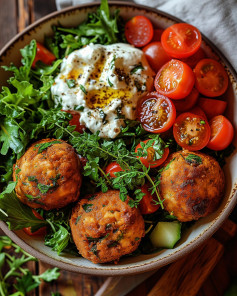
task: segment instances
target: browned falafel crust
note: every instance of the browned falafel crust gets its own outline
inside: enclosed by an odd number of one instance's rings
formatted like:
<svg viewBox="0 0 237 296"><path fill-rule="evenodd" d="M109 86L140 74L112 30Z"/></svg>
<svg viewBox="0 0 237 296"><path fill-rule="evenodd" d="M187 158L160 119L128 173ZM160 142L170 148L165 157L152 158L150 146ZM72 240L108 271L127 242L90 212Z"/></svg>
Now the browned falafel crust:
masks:
<svg viewBox="0 0 237 296"><path fill-rule="evenodd" d="M217 207L224 194L225 180L223 171L216 160L210 156L199 152L191 152L184 150L172 154L168 159L165 164L164 170L162 171L160 181L160 193L163 200L164 198L164 206L167 211L177 217L178 220L184 222L193 220L197 220L202 217L206 216L216 210Z"/></svg>
<svg viewBox="0 0 237 296"><path fill-rule="evenodd" d="M17 197L24 203L33 208L42 208L46 210L61 208L78 199L82 180L80 168L80 161L72 146L62 140L50 139L43 139L33 144L16 163L13 170L13 180L18 182L15 188Z"/></svg>
<svg viewBox="0 0 237 296"><path fill-rule="evenodd" d="M139 244L141 239L145 234L145 227L143 218L138 209L134 207L132 209L128 204L130 198L128 196L125 202L122 201L119 196L119 191L115 190L110 190L105 193L100 192L88 199L82 199L74 208L71 216L70 223L73 239L81 255L94 263L102 263L114 261L118 261L121 256L128 254L136 250Z"/></svg>

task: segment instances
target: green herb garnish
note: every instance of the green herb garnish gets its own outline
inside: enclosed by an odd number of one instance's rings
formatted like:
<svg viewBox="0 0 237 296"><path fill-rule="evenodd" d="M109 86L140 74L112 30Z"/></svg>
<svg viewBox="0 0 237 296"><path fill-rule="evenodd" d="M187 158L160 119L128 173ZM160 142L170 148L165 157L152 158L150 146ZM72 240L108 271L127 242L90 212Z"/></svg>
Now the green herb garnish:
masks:
<svg viewBox="0 0 237 296"><path fill-rule="evenodd" d="M81 83L79 86L83 93L87 94L87 92L85 88Z"/></svg>
<svg viewBox="0 0 237 296"><path fill-rule="evenodd" d="M47 142L39 144L36 144L35 147L39 147L38 152L38 154L45 150L49 147L55 144L62 144L62 141L60 141L54 140L56 141Z"/></svg>
<svg viewBox="0 0 237 296"><path fill-rule="evenodd" d="M132 74L136 73L138 70L144 70L144 68L141 62L140 63L134 66L134 68L129 72Z"/></svg>
<svg viewBox="0 0 237 296"><path fill-rule="evenodd" d="M73 79L66 79L66 82L69 88L74 88L76 85L76 81Z"/></svg>

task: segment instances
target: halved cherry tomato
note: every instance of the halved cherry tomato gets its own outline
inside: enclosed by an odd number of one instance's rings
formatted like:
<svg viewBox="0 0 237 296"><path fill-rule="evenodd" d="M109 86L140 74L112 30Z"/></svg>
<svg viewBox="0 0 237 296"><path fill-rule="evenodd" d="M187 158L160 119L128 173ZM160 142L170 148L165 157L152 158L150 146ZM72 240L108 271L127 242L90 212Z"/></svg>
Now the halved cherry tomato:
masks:
<svg viewBox="0 0 237 296"><path fill-rule="evenodd" d="M49 65L53 64L52 63L56 58L52 53L41 44L38 41L36 44L37 48L36 49L36 55L34 60L32 64L32 67L35 67L36 62L40 60L41 61L45 64Z"/></svg>
<svg viewBox="0 0 237 296"><path fill-rule="evenodd" d="M196 78L196 86L200 93L206 96L210 97L214 97L222 95L227 89L228 85L228 76L224 68L220 63L215 60L211 59L204 59L200 61L199 61L195 68L194 67L194 71Z"/></svg>
<svg viewBox="0 0 237 296"><path fill-rule="evenodd" d="M186 64L178 60L173 59L165 64L159 71L156 76L154 84L157 92L170 98L175 99L182 99L186 97L191 91L194 85L195 81L195 77L193 72L191 68Z"/></svg>
<svg viewBox="0 0 237 296"><path fill-rule="evenodd" d="M160 42L161 40L161 36L164 31L163 29L154 29L154 34L153 35L152 42L157 42L155 41Z"/></svg>
<svg viewBox="0 0 237 296"><path fill-rule="evenodd" d="M146 57L148 62L152 69L156 72L166 63L170 60L171 60L171 57L169 56L168 55L163 48L160 42L151 42L142 49L145 54Z"/></svg>
<svg viewBox="0 0 237 296"><path fill-rule="evenodd" d="M153 26L151 22L147 17L140 15L134 17L126 23L125 28L125 36L128 42L133 45L137 47L142 47L146 45L152 40L154 31Z"/></svg>
<svg viewBox="0 0 237 296"><path fill-rule="evenodd" d="M206 58L206 55L203 49L200 47L197 52L196 52L192 55L186 58L182 59L183 62L187 64L192 68L194 68L199 61Z"/></svg>
<svg viewBox="0 0 237 296"><path fill-rule="evenodd" d="M181 147L186 149L192 151L200 150L206 146L210 139L210 136L211 132L210 127L208 123L204 118L194 114L190 113L186 112L188 113L183 113L179 116L177 118L175 122L173 127L173 131L174 137L176 141Z"/></svg>
<svg viewBox="0 0 237 296"><path fill-rule="evenodd" d="M193 87L193 88L189 95L183 99L178 100L174 100L173 102L176 108L176 112L177 111L183 112L188 110L193 107L196 103L198 99L199 93L195 87Z"/></svg>
<svg viewBox="0 0 237 296"><path fill-rule="evenodd" d="M23 231L27 234L31 236L35 236L42 235L42 236L46 234L46 227L43 227L34 232L32 232L32 228L30 227L25 227L27 228L23 228ZM44 220L42 216L36 211L33 208L32 211L35 217L39 219L40 220Z"/></svg>
<svg viewBox="0 0 237 296"><path fill-rule="evenodd" d="M144 96L138 101L137 110L137 117L140 122L145 130L154 133L159 133L167 131L173 124L175 120L176 116L176 110L174 105L170 99L155 92L151 92Z"/></svg>
<svg viewBox="0 0 237 296"><path fill-rule="evenodd" d="M224 116L222 115L218 115L211 119L209 123L211 128L211 137L209 142L207 146L209 148L217 151L222 150L228 147L232 141L234 136L234 130L233 126L229 120Z"/></svg>
<svg viewBox="0 0 237 296"><path fill-rule="evenodd" d="M116 162L112 162L106 167L105 172L107 175L108 173L111 178L116 178L116 175L114 173L118 172L123 171L123 170L120 165Z"/></svg>
<svg viewBox="0 0 237 296"><path fill-rule="evenodd" d="M157 199L154 193L152 196L150 189L149 191L149 186L146 184L145 184L141 187L141 191L145 194L140 202L138 206L142 215L149 214L156 212L159 208L159 205L156 205L154 201Z"/></svg>
<svg viewBox="0 0 237 296"><path fill-rule="evenodd" d="M71 114L72 115L72 119L69 121L69 125L77 126L76 127L74 131L76 131L80 133L83 133L86 128L85 125L80 124L80 113L78 111L70 110L61 110L63 111Z"/></svg>
<svg viewBox="0 0 237 296"><path fill-rule="evenodd" d="M190 56L196 52L200 47L202 39L199 30L195 27L189 24L185 23L177 23L167 28L163 33L161 37L161 42L163 47L167 53L171 56L175 58L186 58Z"/></svg>
<svg viewBox="0 0 237 296"><path fill-rule="evenodd" d="M141 157L137 156L145 167L149 167L154 168L160 166L167 158L169 154L169 149L168 147L164 148L164 150L163 155L161 155L157 154L157 152L154 148L154 146L152 146L147 148L147 156ZM138 144L135 149L136 154L138 151L138 149L142 149L142 148L141 144ZM151 140L146 140L142 142L145 144ZM158 156L158 155L161 158L156 157Z"/></svg>
<svg viewBox="0 0 237 296"><path fill-rule="evenodd" d="M223 114L226 108L228 102L219 100L206 98L201 97L198 101L198 106L204 111L206 115L209 120L215 116Z"/></svg>
<svg viewBox="0 0 237 296"><path fill-rule="evenodd" d="M199 106L196 106L194 107L187 111L187 112L192 113L199 116L203 117L207 122L208 120L205 113L204 112Z"/></svg>

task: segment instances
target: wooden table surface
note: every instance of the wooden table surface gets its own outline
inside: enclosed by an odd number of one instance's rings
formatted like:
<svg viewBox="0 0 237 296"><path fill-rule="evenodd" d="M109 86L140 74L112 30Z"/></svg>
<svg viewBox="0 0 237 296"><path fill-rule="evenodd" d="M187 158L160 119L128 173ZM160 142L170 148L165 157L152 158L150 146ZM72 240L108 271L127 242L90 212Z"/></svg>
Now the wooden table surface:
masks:
<svg viewBox="0 0 237 296"><path fill-rule="evenodd" d="M172 264L162 268L155 273L150 279L146 281L131 292L126 296L141 296L146 295L153 296L157 295L162 296L190 296L194 295L203 296L222 296L234 279L237 279L237 240L236 235L237 227L235 223L227 220L219 231L201 247L191 254ZM15 35L36 20L47 14L56 10L55 0L0 0L0 49ZM106 279L102 277L90 276L61 271L61 275L58 281L51 284L43 285L38 290L31 294L31 296L49 296L53 292L59 291L63 296L93 296ZM39 261L39 264L33 263L29 267L37 273L41 272L50 266Z"/></svg>

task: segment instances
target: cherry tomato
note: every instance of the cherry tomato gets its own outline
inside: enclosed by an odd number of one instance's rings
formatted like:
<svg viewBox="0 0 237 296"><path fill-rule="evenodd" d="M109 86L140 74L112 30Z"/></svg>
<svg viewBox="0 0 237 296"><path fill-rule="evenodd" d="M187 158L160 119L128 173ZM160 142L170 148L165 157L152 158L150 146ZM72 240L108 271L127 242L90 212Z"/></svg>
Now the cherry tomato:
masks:
<svg viewBox="0 0 237 296"><path fill-rule="evenodd" d="M76 131L80 133L83 133L86 128L84 125L80 124L80 113L78 111L70 110L61 110L63 111L71 114L72 115L72 119L69 121L69 125L73 125L76 126L76 127L74 131Z"/></svg>
<svg viewBox="0 0 237 296"><path fill-rule="evenodd" d="M175 120L176 116L176 111L174 105L170 99L155 92L147 94L138 101L137 110L137 117L140 122L145 130L154 133L159 133L167 131L173 124Z"/></svg>
<svg viewBox="0 0 237 296"><path fill-rule="evenodd" d="M112 162L106 167L105 172L107 175L108 173L110 177L115 178L116 178L116 175L114 173L118 172L123 171L123 170L120 165L116 162Z"/></svg>
<svg viewBox="0 0 237 296"><path fill-rule="evenodd" d="M186 58L190 56L196 52L200 47L202 39L199 30L195 27L189 24L185 23L179 23L171 26L166 29L163 33L161 37L161 42L163 47L167 53L171 56L175 58Z"/></svg>
<svg viewBox="0 0 237 296"><path fill-rule="evenodd" d="M46 235L46 227L43 227L34 232L32 232L32 228L30 227L25 227L27 228L23 228L23 230L26 234L31 236ZM45 220L43 218L38 212L33 209L32 210L32 211L35 217L41 220Z"/></svg>
<svg viewBox="0 0 237 296"><path fill-rule="evenodd" d="M211 137L209 142L207 146L209 148L217 151L222 150L228 147L232 141L234 136L234 130L233 126L229 120L224 116L222 115L218 115L211 119L209 123L211 128Z"/></svg>
<svg viewBox="0 0 237 296"><path fill-rule="evenodd" d="M137 156L145 167L149 167L154 168L160 166L167 158L169 154L169 148L167 147L165 148L162 156L159 155L160 158L156 159L157 158L156 151L153 146L147 148L147 156L141 157ZM138 149L142 149L142 148L141 144L138 144L135 149L136 154L138 151ZM145 144L151 140L146 140L142 142Z"/></svg>
<svg viewBox="0 0 237 296"><path fill-rule="evenodd" d="M203 117L207 122L208 120L205 113L204 112L199 106L196 106L187 111L190 113L192 113L201 117Z"/></svg>
<svg viewBox="0 0 237 296"><path fill-rule="evenodd" d="M151 42L142 49L145 54L146 57L148 62L152 69L156 72L166 63L170 60L171 60L171 57L169 56L168 55L163 48L160 42Z"/></svg>
<svg viewBox="0 0 237 296"><path fill-rule="evenodd" d="M210 119L218 115L219 115L223 114L226 108L228 102L219 100L206 98L201 97L198 101L198 105L205 113L208 119Z"/></svg>
<svg viewBox="0 0 237 296"><path fill-rule="evenodd" d="M182 59L183 62L187 64L192 68L194 68L199 61L206 58L206 55L203 49L200 47L197 52L190 56L186 58Z"/></svg>
<svg viewBox="0 0 237 296"><path fill-rule="evenodd" d="M210 127L208 123L204 118L194 114L190 113L186 112L188 113L183 113L179 116L177 118L175 122L173 127L173 131L174 137L176 141L181 147L186 149L192 151L200 150L206 146L210 139L210 136L211 132Z"/></svg>
<svg viewBox="0 0 237 296"><path fill-rule="evenodd" d="M204 59L200 61L199 61L195 68L194 67L194 71L196 78L196 86L200 93L206 96L210 97L214 97L222 95L227 89L228 85L228 76L223 66L218 62L212 59Z"/></svg>
<svg viewBox="0 0 237 296"><path fill-rule="evenodd" d="M160 42L161 40L161 36L164 31L163 29L154 29L154 34L153 35L152 42Z"/></svg>
<svg viewBox="0 0 237 296"><path fill-rule="evenodd" d="M154 31L153 26L151 22L147 17L140 15L134 17L126 23L125 28L125 36L128 42L133 45L137 47L142 47L146 45L152 40Z"/></svg>
<svg viewBox="0 0 237 296"><path fill-rule="evenodd" d="M146 184L145 184L141 187L141 191L145 194L142 199L139 203L139 207L141 214L145 215L146 214L150 214L155 212L159 209L159 205L156 205L154 201L157 200L157 199L154 193L152 196L150 189L149 191L149 186Z"/></svg>
<svg viewBox="0 0 237 296"><path fill-rule="evenodd" d="M37 42L36 45L36 55L34 60L32 64L32 67L35 67L36 62L40 60L41 61L45 64L49 65L53 64L52 63L56 58L52 53L41 44Z"/></svg>
<svg viewBox="0 0 237 296"><path fill-rule="evenodd" d="M195 87L193 87L193 88L189 95L183 99L178 100L174 100L173 102L175 106L177 112L178 111L183 112L188 110L193 107L196 103L198 99L199 93Z"/></svg>
<svg viewBox="0 0 237 296"><path fill-rule="evenodd" d="M154 84L157 92L163 95L165 95L173 99L182 99L186 97L191 91L194 85L195 81L195 77L191 68L186 64L178 60L173 59L165 64L159 71L156 76Z"/></svg>

